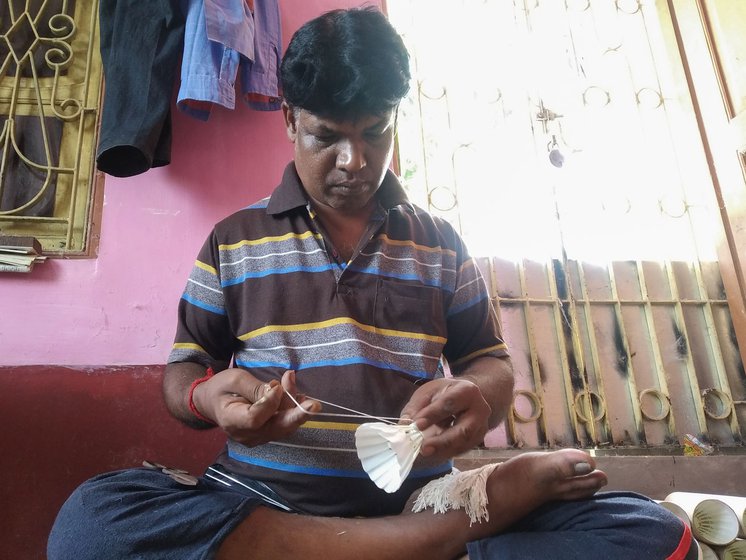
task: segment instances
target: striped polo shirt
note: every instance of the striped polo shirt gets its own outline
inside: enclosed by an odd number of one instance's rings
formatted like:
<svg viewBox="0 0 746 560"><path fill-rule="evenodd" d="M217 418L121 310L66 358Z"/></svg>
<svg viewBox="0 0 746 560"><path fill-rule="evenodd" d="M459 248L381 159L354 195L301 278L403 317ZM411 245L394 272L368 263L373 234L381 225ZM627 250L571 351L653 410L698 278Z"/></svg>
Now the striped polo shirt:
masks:
<svg viewBox="0 0 746 560"><path fill-rule="evenodd" d="M280 378L287 369L295 370L299 392L375 417L397 417L418 385L442 374L441 360L447 360L453 370L478 356L503 356L507 354L484 281L456 232L448 223L410 204L396 177L389 171L375 196L378 203L365 238L348 262L338 262L291 162L272 196L241 210L216 225L199 254L179 305L177 336L168 362L194 361L207 367L230 361L263 381ZM229 440L221 462L231 469L265 482L302 511L326 515L380 515L400 512L410 492L450 470L452 464L419 457L401 489L392 495L378 489L365 473L355 452L354 431L367 418L314 416L289 438L250 448ZM323 412L345 413L326 404Z"/></svg>

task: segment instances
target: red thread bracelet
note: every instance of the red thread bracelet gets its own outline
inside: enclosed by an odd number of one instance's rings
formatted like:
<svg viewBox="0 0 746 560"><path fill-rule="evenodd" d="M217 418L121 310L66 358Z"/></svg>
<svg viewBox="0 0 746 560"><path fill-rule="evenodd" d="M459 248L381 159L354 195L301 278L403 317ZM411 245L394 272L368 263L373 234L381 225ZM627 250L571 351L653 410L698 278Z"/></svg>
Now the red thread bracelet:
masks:
<svg viewBox="0 0 746 560"><path fill-rule="evenodd" d="M217 425L214 421L203 415L196 407L193 401L193 394L197 386L213 377L215 374L212 368L208 368L204 376L192 382L188 395L188 405L190 410L197 419L212 425Z"/></svg>

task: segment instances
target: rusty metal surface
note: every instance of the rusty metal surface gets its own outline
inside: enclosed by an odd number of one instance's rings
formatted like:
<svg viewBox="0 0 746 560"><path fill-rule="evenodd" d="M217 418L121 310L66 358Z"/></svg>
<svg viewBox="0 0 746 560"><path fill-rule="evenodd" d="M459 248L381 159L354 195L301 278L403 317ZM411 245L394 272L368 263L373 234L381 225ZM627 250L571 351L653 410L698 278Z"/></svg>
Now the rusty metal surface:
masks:
<svg viewBox="0 0 746 560"><path fill-rule="evenodd" d="M491 434L488 445L495 447L537 448L571 446L591 448L633 448L680 447L685 434L692 434L720 447L742 447L741 424L744 420L744 373L727 308L718 286L719 276L711 271L704 275L698 265L687 263L614 262L607 268L585 266L581 263L518 263L484 258L480 262L516 365L517 384L513 407L504 432Z"/></svg>

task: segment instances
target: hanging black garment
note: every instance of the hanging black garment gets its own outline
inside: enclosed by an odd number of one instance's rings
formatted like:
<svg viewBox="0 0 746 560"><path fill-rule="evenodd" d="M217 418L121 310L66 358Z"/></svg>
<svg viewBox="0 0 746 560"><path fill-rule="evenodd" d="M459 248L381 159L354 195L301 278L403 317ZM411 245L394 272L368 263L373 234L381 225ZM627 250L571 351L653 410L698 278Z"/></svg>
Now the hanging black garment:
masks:
<svg viewBox="0 0 746 560"><path fill-rule="evenodd" d="M170 161L172 131L170 109L173 86L180 60L184 35L184 21L177 0L101 0L100 9L101 51L105 81L103 112L97 154L97 166L99 170L114 176L125 177L140 174L153 167L167 165Z"/></svg>

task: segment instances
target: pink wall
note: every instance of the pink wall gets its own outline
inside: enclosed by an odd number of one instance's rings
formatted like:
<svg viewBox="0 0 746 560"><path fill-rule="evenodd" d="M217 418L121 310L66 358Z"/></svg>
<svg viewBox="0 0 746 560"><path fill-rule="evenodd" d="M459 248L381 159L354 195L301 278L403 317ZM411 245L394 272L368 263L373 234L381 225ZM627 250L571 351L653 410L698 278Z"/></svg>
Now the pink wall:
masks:
<svg viewBox="0 0 746 560"><path fill-rule="evenodd" d="M106 178L100 249L98 259L50 260L36 267L30 275L1 274L0 279L0 365L56 364L65 365L161 364L166 360L174 335L176 307L196 253L215 222L231 212L269 194L292 155L292 146L286 138L280 112L254 112L240 104L235 111L216 109L207 124L174 112L174 140L171 165L129 179ZM285 43L303 22L329 9L359 5L360 0L279 0ZM380 6L379 0L365 3Z"/></svg>

